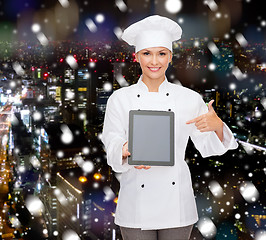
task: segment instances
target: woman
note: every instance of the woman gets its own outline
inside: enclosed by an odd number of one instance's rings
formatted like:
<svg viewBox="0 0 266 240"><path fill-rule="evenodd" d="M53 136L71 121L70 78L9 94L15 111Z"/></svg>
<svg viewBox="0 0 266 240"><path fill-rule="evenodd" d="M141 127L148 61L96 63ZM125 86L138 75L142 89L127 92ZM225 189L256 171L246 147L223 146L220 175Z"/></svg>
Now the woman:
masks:
<svg viewBox="0 0 266 240"><path fill-rule="evenodd" d="M167 18L159 16L151 16L128 27L121 38L131 45L135 45L136 59L142 70L142 75L137 84L117 90L110 97L107 104L102 137L107 153L107 161L114 171L122 173L121 178L119 195L115 218L115 223L120 226L121 232L124 240L138 239L161 240L189 239L193 224L197 222L198 218L189 169L184 159L187 142L190 137L202 156L221 155L229 149L237 148L237 144L230 130L216 114L212 106L212 100L207 107L198 93L186 88L168 82L165 73L172 58L172 42L181 38L182 30L177 23ZM127 149L129 110L154 110L173 111L175 115L175 165L166 167L132 166L127 163L127 158L130 154Z"/></svg>

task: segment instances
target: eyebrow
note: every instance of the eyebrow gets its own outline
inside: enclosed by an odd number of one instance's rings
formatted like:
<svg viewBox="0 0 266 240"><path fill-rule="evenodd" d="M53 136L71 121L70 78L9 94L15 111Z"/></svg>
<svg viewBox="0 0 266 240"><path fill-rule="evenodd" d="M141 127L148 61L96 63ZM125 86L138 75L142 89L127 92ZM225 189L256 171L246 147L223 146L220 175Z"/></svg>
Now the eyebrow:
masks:
<svg viewBox="0 0 266 240"><path fill-rule="evenodd" d="M165 49L161 49L163 50L159 50L159 52L164 52L168 50ZM151 51L147 49L142 49L147 52L151 52Z"/></svg>

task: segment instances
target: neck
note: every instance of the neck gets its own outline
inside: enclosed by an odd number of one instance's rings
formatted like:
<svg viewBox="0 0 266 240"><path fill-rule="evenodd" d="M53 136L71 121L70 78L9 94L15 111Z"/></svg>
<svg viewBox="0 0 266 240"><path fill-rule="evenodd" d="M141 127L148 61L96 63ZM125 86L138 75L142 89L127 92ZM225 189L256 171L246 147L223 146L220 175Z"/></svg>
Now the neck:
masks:
<svg viewBox="0 0 266 240"><path fill-rule="evenodd" d="M165 79L165 75L163 78L153 79L148 78L144 76L143 76L142 80L148 88L149 92L157 92L159 91L159 87L163 82Z"/></svg>

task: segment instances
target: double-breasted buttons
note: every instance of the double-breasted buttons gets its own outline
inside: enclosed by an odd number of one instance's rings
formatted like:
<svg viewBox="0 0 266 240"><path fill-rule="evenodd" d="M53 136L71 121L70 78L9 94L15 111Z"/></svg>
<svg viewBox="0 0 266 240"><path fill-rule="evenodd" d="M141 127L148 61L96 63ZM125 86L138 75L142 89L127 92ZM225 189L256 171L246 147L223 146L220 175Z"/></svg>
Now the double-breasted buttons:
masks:
<svg viewBox="0 0 266 240"><path fill-rule="evenodd" d="M142 183L141 188L144 188L144 184L143 185Z"/></svg>
<svg viewBox="0 0 266 240"><path fill-rule="evenodd" d="M166 96L169 96L169 93L166 93Z"/></svg>
<svg viewBox="0 0 266 240"><path fill-rule="evenodd" d="M172 182L172 185L175 185L175 182Z"/></svg>
<svg viewBox="0 0 266 240"><path fill-rule="evenodd" d="M140 95L140 94L138 94L137 96L139 99Z"/></svg>

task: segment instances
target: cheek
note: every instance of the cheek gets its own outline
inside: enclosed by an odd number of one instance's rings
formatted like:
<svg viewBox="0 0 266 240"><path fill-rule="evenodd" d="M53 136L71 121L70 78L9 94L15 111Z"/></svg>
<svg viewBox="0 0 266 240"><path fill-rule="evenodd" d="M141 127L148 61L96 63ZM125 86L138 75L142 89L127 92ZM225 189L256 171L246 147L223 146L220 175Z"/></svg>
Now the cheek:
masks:
<svg viewBox="0 0 266 240"><path fill-rule="evenodd" d="M168 58L167 58L163 60L162 65L163 65L167 68L169 64L170 59Z"/></svg>
<svg viewBox="0 0 266 240"><path fill-rule="evenodd" d="M143 57L141 59L141 56L138 60L140 61L138 61L141 67L143 66L143 67L148 64L149 60L147 58Z"/></svg>

